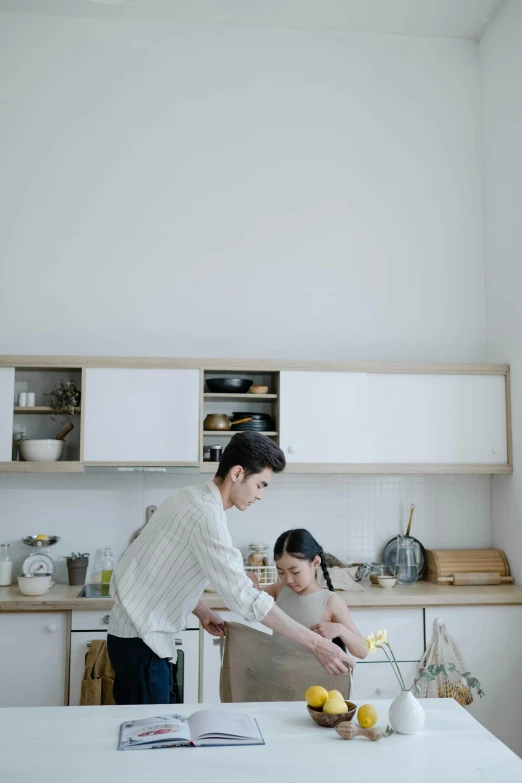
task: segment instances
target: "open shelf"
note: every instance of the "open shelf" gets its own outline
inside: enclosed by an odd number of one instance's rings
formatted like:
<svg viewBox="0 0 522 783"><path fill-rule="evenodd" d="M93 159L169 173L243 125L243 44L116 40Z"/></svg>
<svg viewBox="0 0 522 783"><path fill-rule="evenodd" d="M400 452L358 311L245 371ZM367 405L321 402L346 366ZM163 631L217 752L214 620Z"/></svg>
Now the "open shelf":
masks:
<svg viewBox="0 0 522 783"><path fill-rule="evenodd" d="M229 394L225 393L211 393L205 392L203 396L205 400L233 400L253 402L267 400L274 400L278 398L278 394L253 394L249 393L243 394L233 393Z"/></svg>
<svg viewBox="0 0 522 783"><path fill-rule="evenodd" d="M203 436L226 436L231 437L239 432L254 431L266 436L273 437L277 436L279 434L276 432L267 431L249 430L214 430L209 431L203 431Z"/></svg>
<svg viewBox="0 0 522 783"><path fill-rule="evenodd" d="M65 415L64 411L55 409L45 406L35 406L31 407L25 406L23 407L17 406L13 408L15 414L46 414ZM80 408L76 408L75 410L78 415L80 412Z"/></svg>

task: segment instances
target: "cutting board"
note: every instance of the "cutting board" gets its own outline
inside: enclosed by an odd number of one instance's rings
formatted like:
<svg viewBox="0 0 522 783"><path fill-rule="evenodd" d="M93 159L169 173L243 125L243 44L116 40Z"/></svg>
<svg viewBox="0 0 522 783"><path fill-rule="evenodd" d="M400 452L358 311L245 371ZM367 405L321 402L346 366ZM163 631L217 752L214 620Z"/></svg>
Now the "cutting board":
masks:
<svg viewBox="0 0 522 783"><path fill-rule="evenodd" d="M452 577L456 574L497 574L501 577L510 577L509 565L506 556L500 549L463 549L459 550L449 549L447 550L427 550L427 567L425 579L432 582L448 583L447 578Z"/></svg>

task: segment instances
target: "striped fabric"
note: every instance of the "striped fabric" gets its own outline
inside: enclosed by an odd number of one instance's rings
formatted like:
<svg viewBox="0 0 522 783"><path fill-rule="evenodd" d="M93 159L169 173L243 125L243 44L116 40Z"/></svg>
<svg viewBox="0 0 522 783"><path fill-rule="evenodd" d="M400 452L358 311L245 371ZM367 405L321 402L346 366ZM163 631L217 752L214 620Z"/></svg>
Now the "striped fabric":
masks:
<svg viewBox="0 0 522 783"><path fill-rule="evenodd" d="M111 635L125 638L140 637L159 657L176 659L175 634L186 627L188 615L193 611L210 580L229 608L249 621L261 621L273 606L273 600L267 593L258 591L245 573L241 553L233 547L220 492L212 480L205 485L185 488L176 492L160 505L143 531L125 553L115 569L111 584L111 596L115 599L108 630Z"/></svg>

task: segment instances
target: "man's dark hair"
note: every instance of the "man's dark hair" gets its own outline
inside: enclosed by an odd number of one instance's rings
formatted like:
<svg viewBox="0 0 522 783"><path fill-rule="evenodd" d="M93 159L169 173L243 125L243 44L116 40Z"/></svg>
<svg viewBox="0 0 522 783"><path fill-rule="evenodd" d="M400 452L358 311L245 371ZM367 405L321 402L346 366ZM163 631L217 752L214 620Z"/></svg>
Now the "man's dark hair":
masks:
<svg viewBox="0 0 522 783"><path fill-rule="evenodd" d="M284 470L286 463L284 453L268 436L252 431L244 431L234 436L224 450L216 474L217 478L225 479L232 467L239 465L243 468L246 478L254 474L260 473L266 468L270 468L275 474Z"/></svg>

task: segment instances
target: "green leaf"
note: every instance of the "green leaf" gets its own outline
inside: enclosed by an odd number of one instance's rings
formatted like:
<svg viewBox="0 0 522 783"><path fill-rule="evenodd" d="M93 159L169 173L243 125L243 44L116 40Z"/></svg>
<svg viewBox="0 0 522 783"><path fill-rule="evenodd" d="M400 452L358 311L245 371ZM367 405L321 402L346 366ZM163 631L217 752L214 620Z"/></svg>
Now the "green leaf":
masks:
<svg viewBox="0 0 522 783"><path fill-rule="evenodd" d="M388 725L385 730L383 734L383 737L387 738L395 733L393 727L392 729L391 725Z"/></svg>
<svg viewBox="0 0 522 783"><path fill-rule="evenodd" d="M442 667L437 665L432 664L428 667L428 671L430 674L437 675L441 672Z"/></svg>
<svg viewBox="0 0 522 783"><path fill-rule="evenodd" d="M451 663L446 664L445 669L446 671L451 673L456 671L456 665L450 662Z"/></svg>

